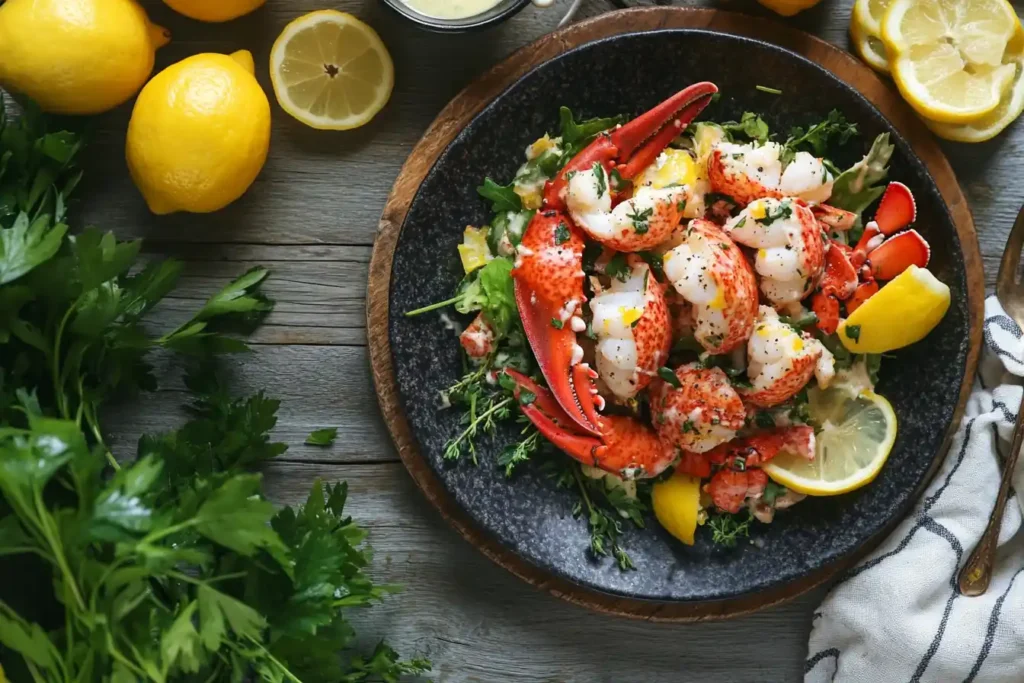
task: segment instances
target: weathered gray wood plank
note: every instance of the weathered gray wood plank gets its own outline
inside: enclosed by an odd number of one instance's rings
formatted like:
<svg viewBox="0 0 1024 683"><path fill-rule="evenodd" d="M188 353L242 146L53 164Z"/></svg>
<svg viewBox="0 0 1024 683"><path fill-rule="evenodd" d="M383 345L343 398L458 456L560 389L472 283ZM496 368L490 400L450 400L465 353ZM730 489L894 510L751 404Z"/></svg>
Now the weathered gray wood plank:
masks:
<svg viewBox="0 0 1024 683"><path fill-rule="evenodd" d="M358 615L358 627L371 644L375 634L384 634L404 653L423 652L437 663L436 680L446 683L460 681L595 683L634 683L698 681L702 683L795 681L801 676L810 612L821 596L818 592L790 604L735 621L688 625L656 624L612 618L572 606L516 580L459 539L421 497L401 465L325 465L275 463L266 468L266 481L276 502L294 504L303 500L316 476L328 480L347 479L350 489L348 511L370 531L370 542L377 550L373 576L405 585L405 591L371 611Z"/></svg>
<svg viewBox="0 0 1024 683"><path fill-rule="evenodd" d="M257 344L342 345L365 345L365 296L370 248L363 246L309 245L290 246L247 244L191 244L146 242L147 254L154 258L171 256L184 262L183 275L178 289L160 307L161 322L170 327L183 321L200 306L204 300L235 277L253 266L264 266L272 270L263 290L275 303L274 310L263 325L249 339Z"/></svg>
<svg viewBox="0 0 1024 683"><path fill-rule="evenodd" d="M341 463L359 461L364 462L393 461L397 458L379 414L365 347L339 346L296 346L267 345L255 347L254 353L230 357L222 363L224 376L237 395L248 395L261 390L282 402L274 437L290 445L289 458ZM105 425L119 425L119 429L107 437L111 448L121 457L133 453L140 434L170 429L184 421L187 415L182 406L190 399L181 381L181 367L166 357L157 357L154 363L161 386L157 392L107 407ZM330 448L304 446L303 442L311 431L322 427L339 427L336 444Z"/></svg>

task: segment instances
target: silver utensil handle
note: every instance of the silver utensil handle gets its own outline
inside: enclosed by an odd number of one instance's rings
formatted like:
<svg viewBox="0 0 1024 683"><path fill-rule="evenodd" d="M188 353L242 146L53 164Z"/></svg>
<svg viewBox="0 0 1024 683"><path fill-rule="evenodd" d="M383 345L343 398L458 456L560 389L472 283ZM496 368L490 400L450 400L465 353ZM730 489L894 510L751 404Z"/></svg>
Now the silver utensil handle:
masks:
<svg viewBox="0 0 1024 683"><path fill-rule="evenodd" d="M1000 489L986 529L978 543L962 568L958 577L958 586L963 595L974 597L985 593L991 580L1004 511L1012 484L1012 476L1016 466L1024 437L1024 401L1021 402L1014 428L1010 451L1003 466Z"/></svg>

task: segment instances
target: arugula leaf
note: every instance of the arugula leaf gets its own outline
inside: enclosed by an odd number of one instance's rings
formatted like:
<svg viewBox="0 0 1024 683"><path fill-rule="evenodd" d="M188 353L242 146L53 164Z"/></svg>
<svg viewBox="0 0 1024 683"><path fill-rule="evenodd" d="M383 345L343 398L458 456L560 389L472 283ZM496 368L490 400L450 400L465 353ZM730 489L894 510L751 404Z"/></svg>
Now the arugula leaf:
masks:
<svg viewBox="0 0 1024 683"><path fill-rule="evenodd" d="M492 209L495 213L508 212L517 212L523 209L521 197L514 190L514 184L504 185L506 186L499 185L488 177L485 180L483 185L477 188L478 194L484 198L492 201Z"/></svg>
<svg viewBox="0 0 1024 683"><path fill-rule="evenodd" d="M883 133L875 139L868 153L859 161L850 168L842 172L835 180L829 203L838 208L860 214L883 194L885 186L880 184L887 178L888 165L895 148L889 141L889 133Z"/></svg>
<svg viewBox="0 0 1024 683"><path fill-rule="evenodd" d="M315 430L307 437L305 444L315 446L332 446L337 436L338 428L324 428Z"/></svg>
<svg viewBox="0 0 1024 683"><path fill-rule="evenodd" d="M770 135L770 131L766 122L758 115L752 112L745 112L742 116L740 122L732 121L723 123L722 127L730 137L737 134L742 135L750 140L763 144L768 141Z"/></svg>
<svg viewBox="0 0 1024 683"><path fill-rule="evenodd" d="M511 276L513 264L510 259L501 258L492 260L479 270L479 280L484 301L482 307L484 314L494 329L497 337L504 337L518 318L518 310L515 299L514 282Z"/></svg>
<svg viewBox="0 0 1024 683"><path fill-rule="evenodd" d="M567 107L562 106L559 110L560 128L560 136L563 144L575 146L581 149L593 139L597 134L610 129L623 122L624 116L618 116L603 118L594 118L583 121L577 122L571 110Z"/></svg>

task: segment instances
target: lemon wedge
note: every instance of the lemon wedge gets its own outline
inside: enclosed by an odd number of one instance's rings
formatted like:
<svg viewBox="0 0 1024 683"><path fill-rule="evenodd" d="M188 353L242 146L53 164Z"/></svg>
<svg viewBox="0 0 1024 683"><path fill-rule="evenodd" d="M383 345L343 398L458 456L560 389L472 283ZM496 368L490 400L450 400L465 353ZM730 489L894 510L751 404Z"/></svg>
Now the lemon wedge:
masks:
<svg viewBox="0 0 1024 683"><path fill-rule="evenodd" d="M278 102L287 113L310 127L328 130L346 130L365 125L384 107L390 97L394 82L394 69L390 55L375 30L351 15L336 10L322 10L307 14L291 22L277 39L271 51L270 64L271 79Z"/></svg>
<svg viewBox="0 0 1024 683"><path fill-rule="evenodd" d="M920 115L935 121L949 123L968 123L992 113L1011 84L1016 68L1014 64L1004 63L1005 49L1019 27L1017 15L1006 0L893 0L882 21L882 37L888 52L893 76L902 95Z"/></svg>
<svg viewBox="0 0 1024 683"><path fill-rule="evenodd" d="M825 390L815 388L808 391L808 408L811 419L821 428L817 435L815 459L809 461L798 455L782 453L764 465L765 472L775 481L797 492L815 496L828 496L846 493L866 485L875 479L889 456L897 435L897 420L892 407L886 399L870 390L858 390L849 384L836 384Z"/></svg>
<svg viewBox="0 0 1024 683"><path fill-rule="evenodd" d="M885 73L889 72L888 58L884 43L881 38L881 21L892 0L856 0L851 17L850 31L853 44L858 54L868 65L877 70Z"/></svg>
<svg viewBox="0 0 1024 683"><path fill-rule="evenodd" d="M700 512L700 479L678 472L667 479L654 484L652 488L652 507L658 521L671 535L688 545L693 545L695 532Z"/></svg>
<svg viewBox="0 0 1024 683"><path fill-rule="evenodd" d="M907 346L921 340L938 325L950 306L950 289L927 270L912 265L882 288L859 307L839 326L837 332L843 345L852 352L860 354L887 352Z"/></svg>

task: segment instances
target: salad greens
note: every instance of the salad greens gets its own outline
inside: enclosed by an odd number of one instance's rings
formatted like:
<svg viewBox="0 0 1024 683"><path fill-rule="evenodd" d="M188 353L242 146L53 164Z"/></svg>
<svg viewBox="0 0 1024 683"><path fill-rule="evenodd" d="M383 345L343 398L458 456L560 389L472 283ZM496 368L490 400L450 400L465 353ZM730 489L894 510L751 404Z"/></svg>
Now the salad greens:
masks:
<svg viewBox="0 0 1024 683"><path fill-rule="evenodd" d="M395 588L373 584L365 572L371 557L364 531L344 514L347 486L316 483L303 507L276 509L263 495L260 476L253 469L285 452L287 445L270 441L279 403L261 393L242 399L231 397L217 381L215 355L248 351L236 333L251 330L272 307L259 288L269 272L255 267L216 293L184 323L167 331L154 331L146 315L173 290L182 265L176 261L139 262L139 241L124 242L93 228L70 235L66 220L69 199L81 176L74 163L83 143L78 134L50 130L50 121L32 110L12 119L0 101L0 557L0 657L9 680L35 683L237 681L248 679L300 682L389 681L430 669L425 659L402 660L383 642L366 657L353 651L355 634L344 610L376 603ZM158 350L185 355L194 369L186 377L192 419L176 431L142 436L135 460L115 456L104 442L103 405L113 398L156 388L149 355ZM323 431L311 437L324 444L334 436Z"/></svg>

